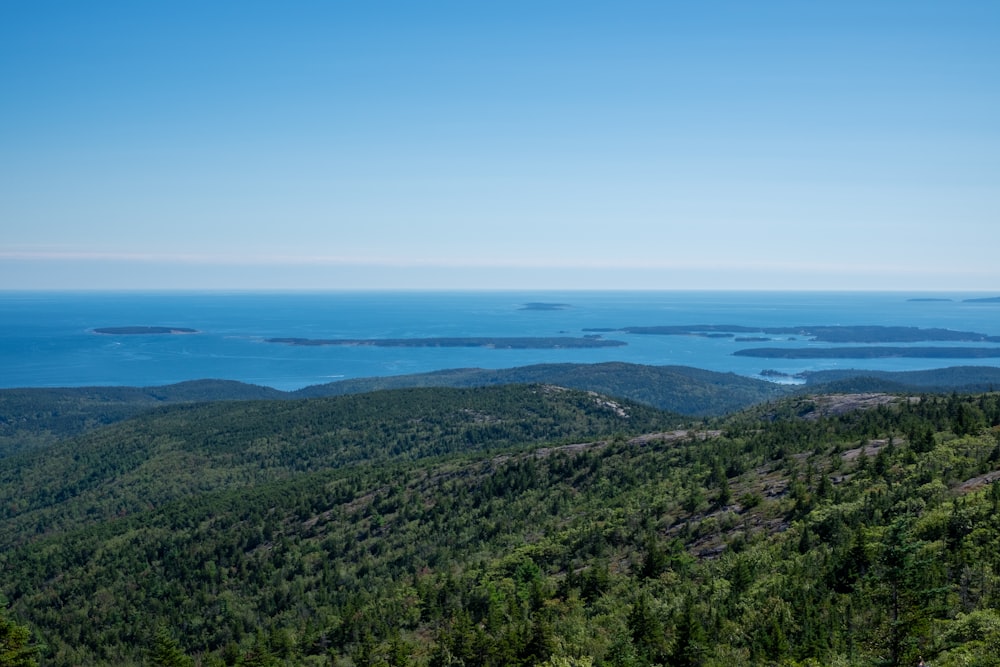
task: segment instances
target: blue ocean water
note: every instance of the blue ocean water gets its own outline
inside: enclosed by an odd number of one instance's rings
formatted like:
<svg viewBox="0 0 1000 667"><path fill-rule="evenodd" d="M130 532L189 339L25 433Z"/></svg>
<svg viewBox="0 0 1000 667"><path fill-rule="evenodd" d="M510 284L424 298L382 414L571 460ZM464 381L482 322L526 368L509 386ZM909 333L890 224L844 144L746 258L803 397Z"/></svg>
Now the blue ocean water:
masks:
<svg viewBox="0 0 1000 667"><path fill-rule="evenodd" d="M755 377L766 368L786 373L836 368L911 370L971 364L1000 366L1000 358L965 360L892 358L868 360L762 359L733 356L732 351L754 345L723 338L606 333L604 337L628 342L623 348L518 350L475 348L292 346L264 342L267 337L352 338L582 336L585 329L659 325L732 324L749 326L884 325L951 328L1000 336L1000 304L963 302L977 294L946 295L949 300L911 301L929 295L896 293L716 292L489 292L320 292L216 293L0 292L0 387L27 387L109 385L150 386L204 378L230 379L288 390L345 378L409 374L449 368L505 368L539 363L623 361L658 365L677 364ZM92 332L96 327L133 326L188 327L200 332L188 335L103 335ZM565 308L550 310L524 309L525 304L539 302L566 304ZM782 344L807 345L805 340Z"/></svg>

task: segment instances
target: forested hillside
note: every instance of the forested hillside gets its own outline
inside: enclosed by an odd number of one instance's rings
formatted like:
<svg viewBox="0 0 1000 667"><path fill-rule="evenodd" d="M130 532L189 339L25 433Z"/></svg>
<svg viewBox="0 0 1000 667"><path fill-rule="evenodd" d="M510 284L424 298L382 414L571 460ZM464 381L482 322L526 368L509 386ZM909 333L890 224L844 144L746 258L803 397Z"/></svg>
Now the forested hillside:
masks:
<svg viewBox="0 0 1000 667"><path fill-rule="evenodd" d="M635 432L680 423L682 419L642 405L621 403L586 393L545 386L505 386L482 389L415 389L312 400L223 402L167 406L47 448L0 460L0 548L8 547L33 534L46 534L72 526L128 515L197 493L245 487L318 471L340 470L359 465L376 466L431 457L611 435L628 430Z"/></svg>
<svg viewBox="0 0 1000 667"><path fill-rule="evenodd" d="M61 388L14 388L0 389L0 457L21 451L46 446L61 439L132 417L145 411L166 404L224 400L274 399L284 397L285 393L274 389L237 382L217 380L199 380L158 387L83 387Z"/></svg>
<svg viewBox="0 0 1000 667"><path fill-rule="evenodd" d="M869 390L876 387L889 391L932 392L953 392L968 393L989 392L1000 389L1000 368L988 366L961 366L919 371L882 371L851 369L825 370L808 373L805 378L811 392L817 389L826 390L832 386L836 386L841 390L866 383Z"/></svg>
<svg viewBox="0 0 1000 667"><path fill-rule="evenodd" d="M47 446L63 438L80 434L98 427L123 420L164 405L231 400L319 398L371 392L376 390L430 387L466 388L515 384L551 384L601 393L644 403L667 411L699 416L719 415L788 394L792 389L769 382L734 375L676 366L645 366L621 363L600 364L551 364L499 370L461 369L414 375L346 380L308 387L292 392L228 381L202 380L157 387L97 387L0 389L0 457L21 451Z"/></svg>
<svg viewBox="0 0 1000 667"><path fill-rule="evenodd" d="M519 383L545 383L592 391L637 401L668 411L694 416L717 416L794 393L794 387L737 375L681 366L653 366L614 362L594 364L545 364L498 370L476 369L458 369L414 375L346 380L306 388L294 393L298 396L327 396L415 386L438 386L467 387Z"/></svg>
<svg viewBox="0 0 1000 667"><path fill-rule="evenodd" d="M553 384L641 402L666 411L698 417L719 416L782 397L807 392L812 394L849 391L918 392L984 392L1000 386L1000 369L993 367L959 367L910 372L883 372L858 369L813 372L805 376L806 388L684 366L652 366L610 362L594 364L545 364L505 369L456 369L420 374L343 380L289 392L231 381L199 380L157 387L0 388L0 457L52 444L59 440L132 417L161 406L182 403L239 400L290 400L356 394L388 389L432 387L465 388L514 384ZM767 374L784 375L774 371L762 371Z"/></svg>
<svg viewBox="0 0 1000 667"><path fill-rule="evenodd" d="M686 423L675 415L586 392L535 385L471 389L417 389L313 400L236 402L171 406L0 462L0 590L9 602L8 616L31 631L41 664L368 665L914 665L921 655L932 665L1000 665L1000 429L1000 394L936 396L874 395L785 399L711 422Z"/></svg>

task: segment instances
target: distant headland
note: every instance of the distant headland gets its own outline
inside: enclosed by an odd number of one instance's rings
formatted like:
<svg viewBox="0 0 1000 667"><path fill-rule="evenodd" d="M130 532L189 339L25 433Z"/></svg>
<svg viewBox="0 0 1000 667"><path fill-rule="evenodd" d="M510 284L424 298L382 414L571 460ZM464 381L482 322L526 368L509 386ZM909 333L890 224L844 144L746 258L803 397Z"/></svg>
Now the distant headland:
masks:
<svg viewBox="0 0 1000 667"><path fill-rule="evenodd" d="M200 332L195 329L183 327L141 326L124 326L122 327L102 327L93 329L94 333L109 335L139 335L162 334L194 334Z"/></svg>

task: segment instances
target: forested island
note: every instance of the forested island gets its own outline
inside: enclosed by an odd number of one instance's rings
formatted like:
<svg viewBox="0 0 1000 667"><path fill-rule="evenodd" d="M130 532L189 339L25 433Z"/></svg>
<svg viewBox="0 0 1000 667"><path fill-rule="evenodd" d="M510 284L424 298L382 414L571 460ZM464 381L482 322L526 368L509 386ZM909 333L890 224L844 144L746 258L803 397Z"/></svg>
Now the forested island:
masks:
<svg viewBox="0 0 1000 667"><path fill-rule="evenodd" d="M594 336L582 337L444 337L377 339L323 339L301 338L267 338L265 342L302 346L361 346L421 348L428 347L477 347L499 349L553 349L618 347L627 345L625 341L609 340Z"/></svg>
<svg viewBox="0 0 1000 667"><path fill-rule="evenodd" d="M182 327L148 326L123 326L119 327L101 327L93 329L94 333L112 335L141 335L164 334L190 334L199 333L197 329Z"/></svg>
<svg viewBox="0 0 1000 667"><path fill-rule="evenodd" d="M618 330L628 334L702 336L724 334L761 334L803 337L819 342L843 343L940 342L1000 342L1000 336L993 336L981 333L938 328L925 328L898 326L860 325L826 325L779 327L756 327L728 324L698 324L692 325L636 326L625 327Z"/></svg>
<svg viewBox="0 0 1000 667"><path fill-rule="evenodd" d="M530 302L522 305L520 309L521 310L552 311L559 310L563 310L570 308L570 304L549 302Z"/></svg>
<svg viewBox="0 0 1000 667"><path fill-rule="evenodd" d="M732 353L737 356L790 359L848 359L903 358L979 359L1000 357L1000 348L922 347L849 347L827 348L805 347L801 348L751 348L738 350Z"/></svg>

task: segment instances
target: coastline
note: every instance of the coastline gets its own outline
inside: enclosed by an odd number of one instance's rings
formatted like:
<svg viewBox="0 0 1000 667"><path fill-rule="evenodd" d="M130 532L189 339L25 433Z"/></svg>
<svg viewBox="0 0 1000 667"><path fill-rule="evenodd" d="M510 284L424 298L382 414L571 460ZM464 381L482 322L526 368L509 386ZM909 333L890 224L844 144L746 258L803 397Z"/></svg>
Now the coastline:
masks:
<svg viewBox="0 0 1000 667"><path fill-rule="evenodd" d="M328 382L331 376L346 378L391 377L460 368L503 369L541 364L622 362L650 366L682 366L761 379L761 359L734 355L738 349L762 347L794 349L872 341L869 345L911 346L929 337L963 346L992 347L1000 332L995 305L966 303L956 299L974 295L955 293L953 302L907 302L920 293L619 291L487 292L340 292L124 293L52 293L32 295L0 293L0 367L5 368L0 383L7 387L152 386L205 378L219 378L288 390ZM912 358L890 356L853 363L877 371L925 370L946 366L977 364L1000 366L1000 359ZM776 359L770 369L791 375L806 371L837 370L852 364L840 359ZM503 344L511 339L553 341L563 338L587 339L571 347L555 342L521 347ZM266 341L279 338L344 341L333 344L274 344ZM643 328L666 327L673 335L642 335ZM566 306L556 310L524 310L528 303ZM588 333L601 336L602 343L587 338ZM168 323L155 330L148 322Z"/></svg>

